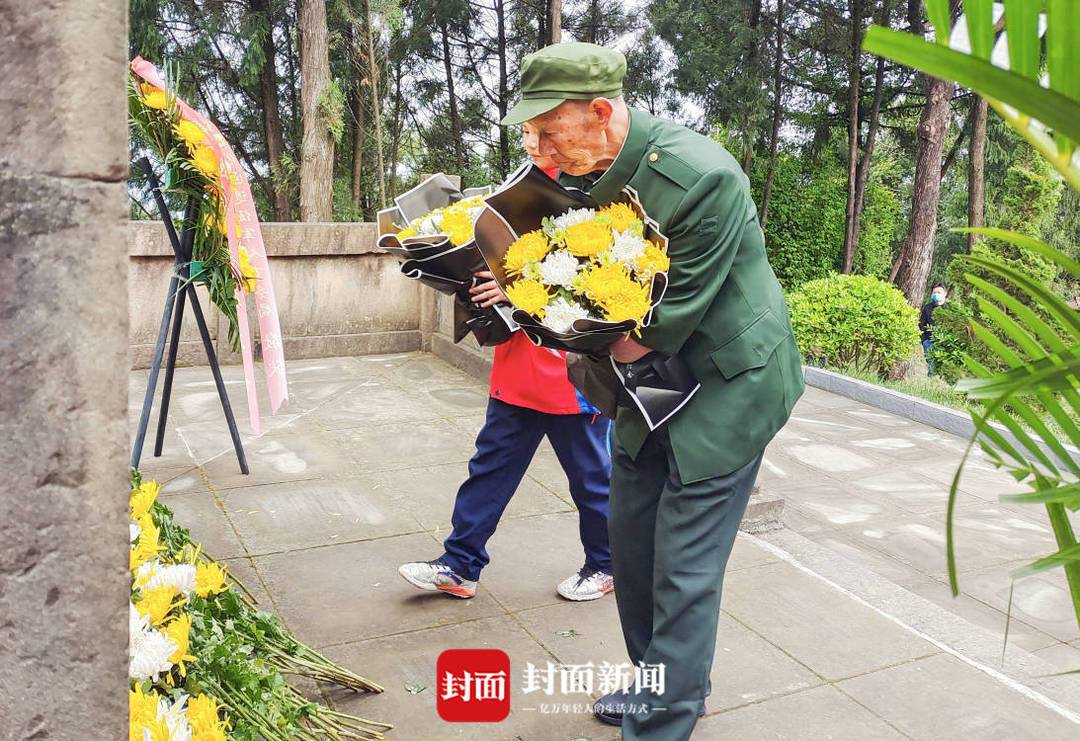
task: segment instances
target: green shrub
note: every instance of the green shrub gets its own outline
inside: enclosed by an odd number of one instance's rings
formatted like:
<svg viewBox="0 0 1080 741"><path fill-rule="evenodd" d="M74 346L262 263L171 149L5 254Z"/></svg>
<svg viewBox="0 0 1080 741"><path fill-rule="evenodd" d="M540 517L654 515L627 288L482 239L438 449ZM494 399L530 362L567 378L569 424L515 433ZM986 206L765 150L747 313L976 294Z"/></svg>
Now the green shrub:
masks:
<svg viewBox="0 0 1080 741"><path fill-rule="evenodd" d="M972 314L967 302L952 301L935 309L933 316L934 322L931 333L932 342L929 360L933 363L935 375L952 385L965 373L964 356L972 352L973 335L970 326Z"/></svg>
<svg viewBox="0 0 1080 741"><path fill-rule="evenodd" d="M805 358L838 367L851 367L883 376L895 364L910 357L919 341L918 311L909 305L901 292L889 283L869 276L835 274L828 277L810 281L789 295L788 300L796 340Z"/></svg>

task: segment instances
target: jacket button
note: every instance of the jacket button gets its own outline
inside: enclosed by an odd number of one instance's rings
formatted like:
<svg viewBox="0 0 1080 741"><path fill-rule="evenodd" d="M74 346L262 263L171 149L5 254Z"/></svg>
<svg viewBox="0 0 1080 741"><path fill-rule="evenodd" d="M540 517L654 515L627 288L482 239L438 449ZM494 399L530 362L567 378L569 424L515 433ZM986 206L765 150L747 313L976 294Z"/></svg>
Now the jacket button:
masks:
<svg viewBox="0 0 1080 741"><path fill-rule="evenodd" d="M648 158L650 162L655 162L659 159L659 155L655 152L654 152L649 155L649 158Z"/></svg>

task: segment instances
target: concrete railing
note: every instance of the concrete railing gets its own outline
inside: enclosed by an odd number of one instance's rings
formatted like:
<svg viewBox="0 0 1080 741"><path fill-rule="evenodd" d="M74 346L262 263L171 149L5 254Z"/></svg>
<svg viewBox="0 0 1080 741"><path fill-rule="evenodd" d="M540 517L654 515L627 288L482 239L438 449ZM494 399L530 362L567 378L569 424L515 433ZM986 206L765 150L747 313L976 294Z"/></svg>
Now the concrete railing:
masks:
<svg viewBox="0 0 1080 741"><path fill-rule="evenodd" d="M268 254L281 324L286 359L409 351L432 346L432 335L442 324L437 320L437 302L432 292L401 276L395 259L375 250L376 229L373 223L263 223L262 232ZM130 347L130 363L135 369L149 366L174 259L162 223L154 221L134 221L128 223ZM239 362L239 356L229 348L227 324L200 289L209 327L222 363ZM189 316L185 321L178 358L181 365L206 363L194 320Z"/></svg>

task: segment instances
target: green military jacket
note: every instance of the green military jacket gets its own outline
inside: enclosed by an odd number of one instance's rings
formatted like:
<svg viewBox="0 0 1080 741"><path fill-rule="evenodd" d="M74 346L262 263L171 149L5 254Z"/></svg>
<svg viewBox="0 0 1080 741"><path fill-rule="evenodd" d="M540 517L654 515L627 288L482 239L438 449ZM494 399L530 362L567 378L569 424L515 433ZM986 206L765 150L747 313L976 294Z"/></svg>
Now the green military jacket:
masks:
<svg viewBox="0 0 1080 741"><path fill-rule="evenodd" d="M560 175L560 183L585 190L602 205L611 201L626 185L636 191L645 210L669 239L668 252L671 260L668 291L638 341L653 349L682 356L702 384L698 393L666 424L682 482L690 483L730 473L756 457L783 425L804 389L802 369L783 292L769 264L748 181L737 162L720 144L679 125L631 108L631 127L617 159L598 179ZM616 439L635 458L650 430L638 409L620 408L615 426Z"/></svg>

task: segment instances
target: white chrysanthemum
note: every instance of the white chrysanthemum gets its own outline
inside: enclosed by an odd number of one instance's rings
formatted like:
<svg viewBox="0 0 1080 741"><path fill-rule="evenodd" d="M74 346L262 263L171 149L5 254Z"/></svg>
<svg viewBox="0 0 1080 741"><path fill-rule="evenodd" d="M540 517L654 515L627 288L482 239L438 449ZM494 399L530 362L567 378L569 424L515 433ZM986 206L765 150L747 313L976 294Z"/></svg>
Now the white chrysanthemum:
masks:
<svg viewBox="0 0 1080 741"><path fill-rule="evenodd" d="M555 250L548 254L540 265L540 278L546 285L570 288L580 269L580 265L577 258L567 250Z"/></svg>
<svg viewBox="0 0 1080 741"><path fill-rule="evenodd" d="M630 264L643 254L648 246L648 242L628 229L622 232L615 232L614 242L611 251L612 256L615 261Z"/></svg>
<svg viewBox="0 0 1080 741"><path fill-rule="evenodd" d="M173 665L169 658L179 647L163 633L150 627L148 618L140 614L133 605L129 604L129 677L136 680L149 679L157 680L159 675L170 670Z"/></svg>
<svg viewBox="0 0 1080 741"><path fill-rule="evenodd" d="M133 542L137 540L141 532L141 528L136 522L132 521L129 524L129 542Z"/></svg>
<svg viewBox="0 0 1080 741"><path fill-rule="evenodd" d="M163 698L159 707L159 719L163 716L170 731L170 741L191 741L192 731L186 715L186 704L188 699L188 695L181 695L179 699L170 706Z"/></svg>
<svg viewBox="0 0 1080 741"><path fill-rule="evenodd" d="M595 209L584 208L579 209L571 209L564 214L554 219L553 224L556 229L565 229L573 225L593 219L596 214Z"/></svg>
<svg viewBox="0 0 1080 741"><path fill-rule="evenodd" d="M562 297L557 297L546 308L544 317L541 321L542 325L558 333L565 333L571 330L574 320L590 318L588 310L576 303L568 301Z"/></svg>
<svg viewBox="0 0 1080 741"><path fill-rule="evenodd" d="M172 586L185 597L190 595L195 589L196 581L196 566L189 564L171 564L164 566L160 566L151 573L142 588L148 590L161 586Z"/></svg>
<svg viewBox="0 0 1080 741"><path fill-rule="evenodd" d="M435 212L424 217L420 221L417 227L417 233L422 234L430 235L440 233L441 229L441 213Z"/></svg>

